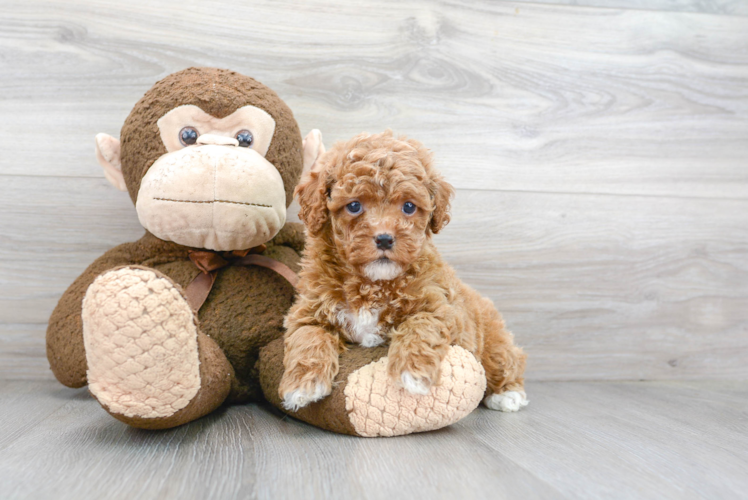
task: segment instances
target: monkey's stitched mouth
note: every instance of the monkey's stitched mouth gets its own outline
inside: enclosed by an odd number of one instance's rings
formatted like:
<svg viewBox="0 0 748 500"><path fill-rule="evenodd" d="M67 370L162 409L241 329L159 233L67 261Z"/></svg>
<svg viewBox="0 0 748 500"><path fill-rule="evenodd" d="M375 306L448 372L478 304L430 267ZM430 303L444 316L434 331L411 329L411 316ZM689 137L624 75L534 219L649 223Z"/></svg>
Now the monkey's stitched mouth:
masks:
<svg viewBox="0 0 748 500"><path fill-rule="evenodd" d="M161 201L165 201L179 203L207 204L218 203L222 203L243 205L260 207L269 208L273 208L272 205L244 202L225 200L200 201L188 200L183 200L160 198L153 198L154 200Z"/></svg>

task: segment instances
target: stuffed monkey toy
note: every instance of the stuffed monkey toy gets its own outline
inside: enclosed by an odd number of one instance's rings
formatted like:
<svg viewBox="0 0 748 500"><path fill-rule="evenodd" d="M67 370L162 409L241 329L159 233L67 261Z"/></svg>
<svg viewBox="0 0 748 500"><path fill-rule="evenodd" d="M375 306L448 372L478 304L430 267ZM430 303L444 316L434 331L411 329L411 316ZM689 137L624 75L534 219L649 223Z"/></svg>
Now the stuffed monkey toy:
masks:
<svg viewBox="0 0 748 500"><path fill-rule="evenodd" d="M210 68L190 68L170 75L155 84L134 107L121 130L120 141L103 133L96 136L96 154L107 179L118 188L129 193L146 234L138 241L117 246L94 261L62 296L50 319L47 332L47 352L52 371L60 382L69 387L85 387L111 416L133 427L165 430L207 415L223 404L256 401L265 398L282 410L277 388L283 371L283 317L293 302L295 281L304 244L303 226L286 222L286 212L303 168L311 168L324 149L319 132L314 130L303 141L291 110L272 90L253 79L230 71ZM387 349L352 347L341 356L341 369L331 396L290 415L331 431L363 436L387 436L435 429L455 422L477 407L486 386L481 364L457 351L448 356L442 371L442 384L427 396L412 396L394 385L380 369Z"/></svg>

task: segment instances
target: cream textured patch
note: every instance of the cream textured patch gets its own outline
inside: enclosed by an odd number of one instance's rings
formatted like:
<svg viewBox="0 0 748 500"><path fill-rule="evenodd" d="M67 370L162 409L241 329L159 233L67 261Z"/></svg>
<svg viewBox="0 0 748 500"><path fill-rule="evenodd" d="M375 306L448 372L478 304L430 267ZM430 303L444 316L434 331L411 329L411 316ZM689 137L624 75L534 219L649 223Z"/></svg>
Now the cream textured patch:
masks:
<svg viewBox="0 0 748 500"><path fill-rule="evenodd" d="M199 136L207 135L222 136L232 139L242 130L249 130L254 138L251 148L264 157L269 149L274 133L276 124L272 116L262 109L249 105L238 109L228 116L221 119L214 117L195 105L182 105L173 109L160 118L157 122L161 138L169 153L185 148L185 145L180 142L180 131L185 127L194 127Z"/></svg>
<svg viewBox="0 0 748 500"><path fill-rule="evenodd" d="M190 306L171 282L149 270L126 267L107 272L98 277L87 290L82 309L84 341L88 366L87 377L91 393L112 412L129 417L156 418L170 416L188 405L201 387L197 341L197 329Z"/></svg>
<svg viewBox="0 0 748 500"><path fill-rule="evenodd" d="M411 394L391 380L387 373L387 357L369 364L350 374L344 392L350 420L358 434L365 437L394 436L433 430L453 424L469 414L479 405L486 388L485 372L480 362L469 351L453 345L441 365L442 372L440 385L431 387L427 395L420 396Z"/></svg>
<svg viewBox="0 0 748 500"><path fill-rule="evenodd" d="M220 251L243 250L267 242L279 232L286 220L286 197L283 181L277 169L254 150L214 145L188 147L162 156L150 168L142 179L136 203L136 210L140 223L157 237L186 246Z"/></svg>

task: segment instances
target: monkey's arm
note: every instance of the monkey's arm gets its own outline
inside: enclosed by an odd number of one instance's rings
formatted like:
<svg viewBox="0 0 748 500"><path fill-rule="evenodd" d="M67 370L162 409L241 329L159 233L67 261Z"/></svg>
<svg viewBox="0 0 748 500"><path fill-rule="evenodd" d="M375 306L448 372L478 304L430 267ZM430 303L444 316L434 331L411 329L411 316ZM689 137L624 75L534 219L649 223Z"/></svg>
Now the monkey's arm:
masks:
<svg viewBox="0 0 748 500"><path fill-rule="evenodd" d="M125 243L110 250L94 261L73 283L63 294L50 317L46 337L48 361L55 376L64 385L76 388L86 385L86 372L87 368L82 331L82 302L88 288L97 276L109 270L120 266L141 264L164 251L162 245L154 244L155 237L148 234L136 242Z"/></svg>

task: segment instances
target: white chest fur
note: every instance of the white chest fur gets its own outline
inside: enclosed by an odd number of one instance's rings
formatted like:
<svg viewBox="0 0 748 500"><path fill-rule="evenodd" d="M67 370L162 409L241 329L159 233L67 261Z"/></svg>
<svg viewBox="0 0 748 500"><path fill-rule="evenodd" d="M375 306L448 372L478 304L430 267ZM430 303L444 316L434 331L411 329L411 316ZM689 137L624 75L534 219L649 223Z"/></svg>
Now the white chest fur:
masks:
<svg viewBox="0 0 748 500"><path fill-rule="evenodd" d="M347 309L342 309L338 314L338 320L340 324L346 331L351 341L355 342L365 347L373 347L381 344L384 340L380 334L380 329L378 325L379 319L379 311L375 309L361 309L357 311L351 311Z"/></svg>

